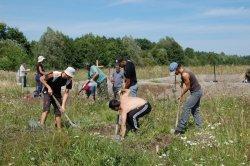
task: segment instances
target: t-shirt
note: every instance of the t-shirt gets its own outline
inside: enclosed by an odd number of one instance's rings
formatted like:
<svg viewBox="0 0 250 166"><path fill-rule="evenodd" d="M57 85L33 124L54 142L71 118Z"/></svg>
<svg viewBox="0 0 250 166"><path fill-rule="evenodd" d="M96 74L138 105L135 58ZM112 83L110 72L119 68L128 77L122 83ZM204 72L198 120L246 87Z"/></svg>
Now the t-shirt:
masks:
<svg viewBox="0 0 250 166"><path fill-rule="evenodd" d="M61 87L66 85L66 89L72 89L72 82L71 78L70 80L63 78L62 77L62 72L54 71L45 75L45 80L47 83L51 88L53 92L53 95L57 97L61 97ZM53 74L53 77L49 78L50 73L51 74ZM47 92L48 90L45 86L45 91Z"/></svg>
<svg viewBox="0 0 250 166"><path fill-rule="evenodd" d="M97 66L93 65L90 67L90 71L88 73L88 79L91 79L94 75L96 73L100 74L99 75L98 79L95 81L99 84L101 84L106 78L106 76Z"/></svg>
<svg viewBox="0 0 250 166"><path fill-rule="evenodd" d="M36 68L37 74L40 74L41 76L44 75L40 73L39 67L41 67L41 70L44 72L45 71L43 66L42 63L37 63Z"/></svg>
<svg viewBox="0 0 250 166"><path fill-rule="evenodd" d="M19 71L19 76L22 77L26 75L26 71L23 65L21 65Z"/></svg>
<svg viewBox="0 0 250 166"><path fill-rule="evenodd" d="M137 82L137 80L135 68L134 64L129 60L128 61L127 59L126 64L124 68L124 74L125 78L131 79L129 80L131 81L130 86L131 86L135 85Z"/></svg>
<svg viewBox="0 0 250 166"><path fill-rule="evenodd" d="M121 71L117 72L118 71L115 71L112 76L114 81L114 82L113 86L119 88L121 88L123 83L124 75L125 74Z"/></svg>

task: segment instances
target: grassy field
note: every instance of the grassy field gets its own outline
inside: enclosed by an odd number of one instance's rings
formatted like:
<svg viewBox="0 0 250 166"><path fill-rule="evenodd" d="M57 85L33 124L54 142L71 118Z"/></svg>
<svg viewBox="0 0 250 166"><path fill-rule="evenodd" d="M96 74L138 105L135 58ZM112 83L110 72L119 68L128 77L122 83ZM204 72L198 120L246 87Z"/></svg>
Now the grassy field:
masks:
<svg viewBox="0 0 250 166"><path fill-rule="evenodd" d="M157 100L149 95L147 98L153 107L153 111L147 116L141 119L141 130L136 133L129 133L123 142L117 142L112 139L116 114L108 109L107 105L107 101L100 101L94 104L82 97L76 96L74 92L71 94L67 109L69 117L75 122L81 126L81 128L73 128L69 126L65 118L63 118L64 129L60 132L54 128L54 118L51 113L46 122L46 128L42 130L30 131L28 127L28 123L31 119L38 120L42 107L42 100L27 97L27 92L22 93L20 87L16 86L15 81L15 74L12 72L1 72L0 101L0 165L127 165L218 165L250 165L250 125L249 127L250 115L249 111L250 105L248 98L219 96L207 98L202 100L201 111L204 122L204 126L203 130L197 131L194 126L193 118L189 118L188 131L184 136L173 136L170 132L175 123L177 105L174 100L165 99ZM162 67L156 67L149 69L137 69L138 77L142 79L157 77L165 77L169 73ZM246 66L235 66L233 67L219 67L218 72L225 74L240 74L244 73ZM212 73L212 67L206 66L205 68L198 67L190 68L197 73L206 74ZM77 81L81 80L85 72L80 70L75 78ZM160 146L158 154L156 152L156 146ZM35 84L30 81L30 86ZM108 69L104 71L108 74ZM33 76L31 73L30 80Z"/></svg>

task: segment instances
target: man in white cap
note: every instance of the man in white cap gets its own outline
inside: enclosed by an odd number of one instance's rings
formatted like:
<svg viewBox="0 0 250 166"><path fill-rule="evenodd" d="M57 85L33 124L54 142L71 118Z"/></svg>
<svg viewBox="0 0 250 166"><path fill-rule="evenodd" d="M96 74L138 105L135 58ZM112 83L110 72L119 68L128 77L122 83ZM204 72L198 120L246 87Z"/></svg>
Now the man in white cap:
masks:
<svg viewBox="0 0 250 166"><path fill-rule="evenodd" d="M197 79L194 74L190 71L185 69L179 64L175 62L172 62L169 67L170 72L174 72L176 76L180 74L181 76L182 83L181 86L183 89L180 96L178 98L181 102L183 99L184 94L189 91L190 91L190 95L186 102L184 103L183 107L183 111L174 134L178 135L179 134L184 134L187 123L191 113L194 118L196 125L197 129L202 127L202 120L199 112L200 102L203 93L200 85ZM183 87L182 85L186 85Z"/></svg>
<svg viewBox="0 0 250 166"><path fill-rule="evenodd" d="M43 56L39 56L38 59L38 63L36 65L36 74L35 78L36 84L36 89L34 95L35 97L40 95L42 91L43 86L40 80L40 77L46 74L45 73L45 72L43 64L42 64L45 59Z"/></svg>
<svg viewBox="0 0 250 166"><path fill-rule="evenodd" d="M44 98L43 107L43 111L39 123L43 126L45 122L47 116L50 110L50 105L52 104L54 108L55 120L56 125L60 130L61 126L61 114L65 111L66 103L67 99L69 95L69 90L72 89L72 77L73 79L75 73L75 69L71 67L68 67L67 69L62 72L54 71L42 76L40 80L43 84L45 87ZM61 105L61 109L57 107L56 103L52 96L52 95L58 100ZM61 92L61 88L62 86L66 86L63 97L62 98Z"/></svg>

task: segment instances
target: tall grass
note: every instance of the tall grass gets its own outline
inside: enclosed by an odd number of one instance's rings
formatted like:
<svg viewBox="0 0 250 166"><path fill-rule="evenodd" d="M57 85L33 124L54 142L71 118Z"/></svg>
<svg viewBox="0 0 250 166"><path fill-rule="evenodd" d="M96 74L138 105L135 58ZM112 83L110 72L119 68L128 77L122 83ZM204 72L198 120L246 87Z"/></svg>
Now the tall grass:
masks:
<svg viewBox="0 0 250 166"><path fill-rule="evenodd" d="M249 98L221 96L207 98L202 100L201 105L201 113L203 118L204 124L203 130L197 131L194 126L193 118L189 119L188 130L185 135L177 137L172 135L170 131L174 126L176 117L177 105L174 100L167 99L157 100L151 96L146 97L153 107L153 111L147 116L140 119L141 127L140 132L134 133L129 132L124 142L117 142L112 139L114 130L112 127L115 122L116 113L108 109L107 101L99 101L95 104L91 103L82 97L76 96L72 92L66 110L70 118L81 126L80 130L68 127L66 119L63 117L64 128L61 132L57 131L54 126L54 120L53 113L50 114L46 122L46 128L42 130L31 131L27 129L27 124L30 119L38 120L42 110L42 100L23 98L20 88L11 86L12 87L0 87L0 165L249 165L250 156L249 147L249 123L250 118L249 111L250 105ZM155 144L162 144L167 146L161 146L158 155L156 152ZM146 72L138 70L141 78L147 78ZM159 137L168 137L168 142L163 142L159 141ZM84 71L78 72L77 79L81 80L81 75L84 75ZM15 81L10 79L2 73L8 82ZM243 71L244 67L239 67L239 71ZM232 73L231 69L228 73Z"/></svg>

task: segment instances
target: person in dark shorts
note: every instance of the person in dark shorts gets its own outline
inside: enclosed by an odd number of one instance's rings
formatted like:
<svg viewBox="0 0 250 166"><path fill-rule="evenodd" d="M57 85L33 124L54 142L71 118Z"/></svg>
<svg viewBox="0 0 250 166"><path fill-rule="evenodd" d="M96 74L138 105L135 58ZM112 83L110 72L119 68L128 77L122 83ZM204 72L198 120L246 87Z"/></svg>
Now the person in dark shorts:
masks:
<svg viewBox="0 0 250 166"><path fill-rule="evenodd" d="M130 60L126 60L123 58L118 58L117 63L119 63L119 66L123 68L124 68L125 85L124 88L126 89L130 89L130 94L132 97L136 97L137 95L138 88L137 81L136 72L134 63Z"/></svg>
<svg viewBox="0 0 250 166"><path fill-rule="evenodd" d="M39 123L43 126L45 122L47 116L50 110L50 108L51 104L52 104L54 108L55 120L56 125L60 130L61 126L61 114L65 111L66 103L67 99L69 95L69 90L72 89L72 77L73 79L75 73L75 69L71 67L68 67L67 69L62 72L54 71L47 74L41 77L40 79L44 86L45 86L44 91L43 111ZM61 105L61 111L57 106L55 101L52 96L52 95L58 100ZM62 86L66 86L63 97L62 98L61 92L61 88Z"/></svg>
<svg viewBox="0 0 250 166"><path fill-rule="evenodd" d="M195 122L198 129L202 127L202 119L200 113L199 106L200 108L200 101L203 94L200 84L199 84L197 79L194 74L190 71L185 69L179 64L175 62L172 62L169 67L170 72L176 73L174 74L177 75L181 74L182 85L185 84L184 88L181 86L183 89L180 96L178 98L179 101L182 102L184 94L189 91L190 91L190 95L186 102L184 103L181 118L179 119L177 127L174 134L184 134L186 126L190 116L191 113L194 118Z"/></svg>
<svg viewBox="0 0 250 166"><path fill-rule="evenodd" d="M131 129L135 131L139 129L139 118L142 117L150 112L151 112L151 105L145 100L141 98L137 97L133 97L129 96L130 90L128 89L124 89L126 90L122 90L120 97L120 101L114 99L109 102L109 108L111 108L111 109L119 112L119 120L118 125L119 139L123 139L125 135L127 127L127 126Z"/></svg>

